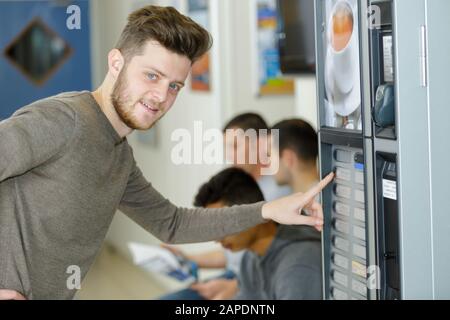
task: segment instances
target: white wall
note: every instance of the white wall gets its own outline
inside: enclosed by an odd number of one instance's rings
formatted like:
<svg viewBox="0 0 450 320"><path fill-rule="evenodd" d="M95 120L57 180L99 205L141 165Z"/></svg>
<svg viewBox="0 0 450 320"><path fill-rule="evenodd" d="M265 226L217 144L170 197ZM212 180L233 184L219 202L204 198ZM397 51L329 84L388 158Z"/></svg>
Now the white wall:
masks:
<svg viewBox="0 0 450 320"><path fill-rule="evenodd" d="M99 86L103 80L107 70L107 55L109 51L115 44L126 21L126 1L120 0L94 0L90 2L90 19L91 41L92 79L93 87Z"/></svg>
<svg viewBox="0 0 450 320"><path fill-rule="evenodd" d="M295 116L303 119L307 121L317 130L317 105L316 84L316 80L314 76L305 76L296 78L295 83Z"/></svg>

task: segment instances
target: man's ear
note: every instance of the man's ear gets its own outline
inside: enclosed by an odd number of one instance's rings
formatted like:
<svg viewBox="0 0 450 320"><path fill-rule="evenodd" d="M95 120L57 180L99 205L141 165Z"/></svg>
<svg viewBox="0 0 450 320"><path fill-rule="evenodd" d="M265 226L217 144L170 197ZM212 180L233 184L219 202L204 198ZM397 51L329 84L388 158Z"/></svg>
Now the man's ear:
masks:
<svg viewBox="0 0 450 320"><path fill-rule="evenodd" d="M109 52L108 57L108 67L109 73L115 78L113 79L117 79L118 76L124 65L125 60L121 52L117 49L113 49Z"/></svg>
<svg viewBox="0 0 450 320"><path fill-rule="evenodd" d="M292 150L288 149L284 149L282 152L280 157L282 162L289 168L293 168L293 167L295 163L295 154Z"/></svg>

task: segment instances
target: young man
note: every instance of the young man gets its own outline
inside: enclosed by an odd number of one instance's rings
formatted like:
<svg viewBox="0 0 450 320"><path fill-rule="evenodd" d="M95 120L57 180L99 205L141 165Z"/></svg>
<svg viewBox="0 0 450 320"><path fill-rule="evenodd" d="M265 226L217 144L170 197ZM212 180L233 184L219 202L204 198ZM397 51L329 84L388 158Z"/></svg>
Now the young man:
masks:
<svg viewBox="0 0 450 320"><path fill-rule="evenodd" d="M236 155L231 160L234 166L240 168L252 176L257 182L263 193L265 199L269 201L275 199L291 194L292 190L287 186L278 186L273 176L269 175L262 175L262 169L268 164L264 164L260 154L260 150L266 150L267 148L269 133L269 127L264 119L260 115L253 113L244 113L232 118L225 126L223 130L225 147L227 151L226 154ZM255 130L257 138L257 143L251 144L246 138L235 133L238 129L245 133L248 130ZM245 162L239 162L238 155L244 153ZM227 132L231 131L232 135L227 136ZM251 153L256 161L252 162ZM266 136L259 133L266 132Z"/></svg>
<svg viewBox="0 0 450 320"><path fill-rule="evenodd" d="M318 144L317 134L310 124L300 119L292 119L282 121L274 125L273 128L279 130L279 143L278 150L274 150L275 161L279 161L279 169L275 176L276 181L280 185L287 185L291 187L294 192L304 192L319 181L319 176L317 168Z"/></svg>
<svg viewBox="0 0 450 320"><path fill-rule="evenodd" d="M278 226L274 221L268 221L231 236L224 237L220 242L224 248L234 251L246 250L240 267L238 293L233 299L321 299L321 258L320 233L312 227L302 226ZM264 199L261 191L252 177L240 169L230 168L217 174L201 187L195 199L195 205L207 208L219 208L228 207L238 204L258 202Z"/></svg>
<svg viewBox="0 0 450 320"><path fill-rule="evenodd" d="M136 129L145 130L151 128L172 106L187 77L193 63L211 47L210 34L191 20L169 7L147 6L131 14L116 46L108 54L108 72L101 86L94 92L70 92L38 101L17 111L11 118L0 122L0 299L71 299L76 292L73 284L83 280L101 245L114 214L119 209L144 228L165 242L174 243L208 241L239 231L269 219L288 224L309 224L320 228L323 223L322 207L311 199L334 178L332 174L308 193L295 195L275 201L219 210L185 209L174 206L147 182L134 160L131 148L125 137ZM313 210L313 216L305 217L297 214L304 206Z"/></svg>

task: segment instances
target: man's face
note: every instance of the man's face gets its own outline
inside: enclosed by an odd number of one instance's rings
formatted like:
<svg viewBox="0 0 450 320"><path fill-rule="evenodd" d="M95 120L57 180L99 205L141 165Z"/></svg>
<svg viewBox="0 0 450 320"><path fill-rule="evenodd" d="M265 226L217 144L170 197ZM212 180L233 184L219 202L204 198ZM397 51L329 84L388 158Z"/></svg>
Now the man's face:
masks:
<svg viewBox="0 0 450 320"><path fill-rule="evenodd" d="M277 162L278 168L277 172L275 173L274 177L278 185L285 185L289 183L291 175L291 173L289 169L287 155L284 151L280 153L278 147L273 144L272 143L271 152L271 161L273 162Z"/></svg>
<svg viewBox="0 0 450 320"><path fill-rule="evenodd" d="M256 226L251 228L237 234L232 235L225 237L219 241L224 248L233 251L239 251L250 248L251 246L257 239L258 232L257 231L258 226ZM206 206L206 208L220 208L227 207L220 200L219 202L213 203Z"/></svg>
<svg viewBox="0 0 450 320"><path fill-rule="evenodd" d="M235 134L227 136L227 134L223 135L224 141L225 154L227 157L227 161L232 162L233 166L241 169L251 174L254 170L258 163L258 156L259 158L258 149L259 139L255 142L251 143L249 137L244 135L238 134L238 131L234 131ZM237 130L240 128L234 127L227 130Z"/></svg>
<svg viewBox="0 0 450 320"><path fill-rule="evenodd" d="M168 50L155 41L148 41L144 47L141 55L135 55L124 65L119 74L115 83L111 97L112 103L121 120L131 129L146 130L152 127L172 106L187 77L191 67L191 61L187 57L172 52Z"/></svg>

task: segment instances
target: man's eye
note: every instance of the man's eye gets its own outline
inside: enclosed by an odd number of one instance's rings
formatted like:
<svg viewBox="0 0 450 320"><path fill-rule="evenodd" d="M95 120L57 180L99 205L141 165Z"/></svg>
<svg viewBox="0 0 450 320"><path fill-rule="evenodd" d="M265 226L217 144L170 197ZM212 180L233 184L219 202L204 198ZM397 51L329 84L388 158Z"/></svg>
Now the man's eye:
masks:
<svg viewBox="0 0 450 320"><path fill-rule="evenodd" d="M152 80L156 80L158 76L156 74L152 73L148 73L147 75L148 79Z"/></svg>
<svg viewBox="0 0 450 320"><path fill-rule="evenodd" d="M180 86L174 83L173 84L169 84L171 85L169 86L171 90L176 91L176 92L180 91L181 87L180 89Z"/></svg>

